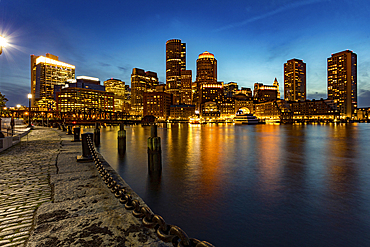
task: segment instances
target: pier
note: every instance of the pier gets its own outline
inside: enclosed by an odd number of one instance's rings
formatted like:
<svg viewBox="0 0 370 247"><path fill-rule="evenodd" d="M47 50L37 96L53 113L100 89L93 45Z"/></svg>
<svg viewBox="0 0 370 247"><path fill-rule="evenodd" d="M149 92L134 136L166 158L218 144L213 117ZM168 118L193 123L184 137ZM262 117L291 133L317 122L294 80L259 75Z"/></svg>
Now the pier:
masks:
<svg viewBox="0 0 370 247"><path fill-rule="evenodd" d="M24 140L0 154L0 164L2 168L0 172L1 187L0 218L0 245L6 247L23 245L28 246L144 246L172 246L172 244L161 241L156 235L154 229L144 227L140 219L136 217L122 205L106 186L100 177L94 162L84 163L77 163L76 156L81 154L81 142L72 142L72 137L61 130L37 127L29 133L28 141ZM139 201L141 206L147 205L100 156L101 163L106 169L134 200Z"/></svg>

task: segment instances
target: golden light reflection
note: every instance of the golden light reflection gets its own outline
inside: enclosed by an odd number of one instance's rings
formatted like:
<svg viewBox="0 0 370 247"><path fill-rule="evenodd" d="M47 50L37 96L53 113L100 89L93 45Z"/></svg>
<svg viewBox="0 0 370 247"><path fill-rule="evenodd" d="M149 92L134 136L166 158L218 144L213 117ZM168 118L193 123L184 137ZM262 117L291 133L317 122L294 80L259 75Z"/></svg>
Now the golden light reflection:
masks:
<svg viewBox="0 0 370 247"><path fill-rule="evenodd" d="M328 165L327 170L329 178L329 184L332 189L338 192L345 192L351 189L346 185L350 182L349 179L354 177L353 174L356 169L353 164L345 162L346 158L352 157L357 154L351 152L351 148L348 143L354 144L354 141L348 141L349 138L353 140L357 140L357 124L351 124L351 126L344 124L334 124L330 138L327 145L327 152L333 153L328 158L326 162Z"/></svg>
<svg viewBox="0 0 370 247"><path fill-rule="evenodd" d="M261 170L261 175L262 181L261 185L263 185L262 189L269 192L277 190L276 186L278 185L281 175L280 167L279 166L280 162L276 162L281 159L282 153L281 155L282 142L279 131L281 127L277 125L261 125L257 135L260 135L256 139L256 150L258 150L258 155L260 160L258 168Z"/></svg>

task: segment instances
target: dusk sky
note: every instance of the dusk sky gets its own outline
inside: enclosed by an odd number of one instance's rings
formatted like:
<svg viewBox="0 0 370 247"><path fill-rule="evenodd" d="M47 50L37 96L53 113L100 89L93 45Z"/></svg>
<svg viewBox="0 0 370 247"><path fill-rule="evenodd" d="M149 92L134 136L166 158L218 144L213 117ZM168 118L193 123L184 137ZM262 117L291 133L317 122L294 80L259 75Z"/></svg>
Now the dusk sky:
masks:
<svg viewBox="0 0 370 247"><path fill-rule="evenodd" d="M193 82L196 76L196 60L199 54L205 51L213 53L218 63L218 81L237 82L240 87L252 87L255 82L270 84L277 78L283 93L283 63L292 58L302 59L307 65L307 91L308 99L327 98L327 59L331 54L348 49L354 51L358 56L358 102L360 107L370 107L370 2L366 0L303 0L217 1L193 1L118 1L82 1L0 0L0 34L8 38L9 44L0 56L0 90L9 100L7 107L19 104L28 105L27 95L30 91L30 54L43 55L50 53L59 56L59 60L76 66L76 76L84 75L98 77L102 83L109 78L122 79L126 84L130 84L130 76L133 68L141 68L147 71L157 72L160 81L165 83L165 41L176 38L187 44L187 69L193 70Z"/></svg>

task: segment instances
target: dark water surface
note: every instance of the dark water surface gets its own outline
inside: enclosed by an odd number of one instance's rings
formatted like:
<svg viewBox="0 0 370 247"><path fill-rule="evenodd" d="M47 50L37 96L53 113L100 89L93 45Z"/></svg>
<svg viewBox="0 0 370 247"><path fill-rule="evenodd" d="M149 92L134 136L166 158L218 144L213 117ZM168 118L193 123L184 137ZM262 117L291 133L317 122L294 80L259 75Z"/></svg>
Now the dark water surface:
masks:
<svg viewBox="0 0 370 247"><path fill-rule="evenodd" d="M158 127L158 134L162 140L162 151L163 169L161 177L149 176L147 165L147 139L150 134L150 127L126 126L127 138L127 146L126 155L119 157L117 150L117 127L108 127L101 130L101 146L98 150L111 165L157 214L161 215L170 224L178 225L191 237L208 241L217 246L370 246L370 124L314 125L207 125L165 124Z"/></svg>

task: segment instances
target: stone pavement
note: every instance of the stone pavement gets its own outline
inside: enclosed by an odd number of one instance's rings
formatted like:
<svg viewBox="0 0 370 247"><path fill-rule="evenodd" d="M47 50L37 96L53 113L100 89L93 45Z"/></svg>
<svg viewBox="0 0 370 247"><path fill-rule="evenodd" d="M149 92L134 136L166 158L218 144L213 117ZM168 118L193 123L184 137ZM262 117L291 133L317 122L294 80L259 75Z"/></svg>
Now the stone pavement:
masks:
<svg viewBox="0 0 370 247"><path fill-rule="evenodd" d="M143 226L140 220L136 218L120 204L101 179L93 163L76 163L76 156L81 154L81 142L70 142L74 138L59 130L37 127L28 134L21 142L0 154L0 246L6 247L11 246L114 246L173 246L159 240L152 229L148 229ZM129 187L121 178L120 183L128 190L134 199L138 199L142 205L146 205ZM106 162L105 167L114 172Z"/></svg>

